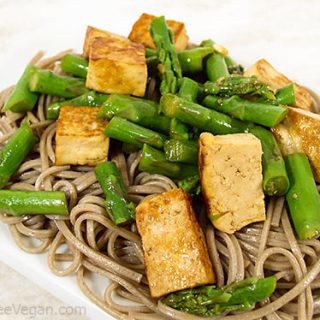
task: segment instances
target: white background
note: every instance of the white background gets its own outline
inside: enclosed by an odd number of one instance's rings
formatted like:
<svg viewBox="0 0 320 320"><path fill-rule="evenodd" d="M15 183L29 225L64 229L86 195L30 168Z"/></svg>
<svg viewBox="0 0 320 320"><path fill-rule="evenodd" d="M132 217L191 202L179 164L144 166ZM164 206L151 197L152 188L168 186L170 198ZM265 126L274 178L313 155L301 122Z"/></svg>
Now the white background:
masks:
<svg viewBox="0 0 320 320"><path fill-rule="evenodd" d="M192 0L165 0L161 1L117 0L67 0L0 0L0 89L16 82L27 63L37 51L44 50L49 55L68 48L75 48L80 52L86 27L88 24L124 35L128 35L132 24L143 11L157 15L163 14L168 18L185 21L191 42L198 42L206 38L211 38L227 47L232 57L247 64L253 63L260 58L266 58L277 68L290 77L320 92L320 0L286 0L250 1L222 0L218 1ZM73 279L63 279L48 276L45 257L37 257L24 254L14 247L5 226L0 225L0 259L29 277L58 297L68 303L85 304L85 299L81 300L81 294L77 293ZM28 305L41 304L59 307L62 303L25 278L20 276L0 262L0 304L20 303ZM59 317L60 320L71 319L86 320L96 315L97 320L102 318L87 304L88 317ZM30 319L22 316L8 316L0 315L0 319ZM42 319L59 319L56 317L46 317Z"/></svg>

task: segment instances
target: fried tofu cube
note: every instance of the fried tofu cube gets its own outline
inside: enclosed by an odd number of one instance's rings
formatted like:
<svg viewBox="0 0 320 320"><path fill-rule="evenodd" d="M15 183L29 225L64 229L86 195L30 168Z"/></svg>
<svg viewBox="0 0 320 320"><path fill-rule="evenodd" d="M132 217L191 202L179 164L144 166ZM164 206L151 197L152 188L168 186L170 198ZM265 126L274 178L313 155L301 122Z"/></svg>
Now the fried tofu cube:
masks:
<svg viewBox="0 0 320 320"><path fill-rule="evenodd" d="M212 266L207 249L205 239L202 231L198 223L193 209L191 205L191 199L189 195L181 189L175 189L147 199L140 203L136 209L136 221L138 230L142 238L142 242L146 267L147 276L152 297L159 297L175 291L206 284L214 283L215 279Z"/></svg>
<svg viewBox="0 0 320 320"><path fill-rule="evenodd" d="M129 39L135 42L143 43L147 48L155 48L151 35L149 31L150 24L155 17L155 16L143 13L137 21L135 22L129 35ZM184 23L172 20L166 20L168 27L172 30L174 38L174 44L178 52L186 49L188 45L188 41L189 39L187 35Z"/></svg>
<svg viewBox="0 0 320 320"><path fill-rule="evenodd" d="M86 165L93 166L108 159L109 138L104 135L104 131L107 121L96 117L100 107L87 107L61 106L59 117L57 123L55 156L56 158L55 165Z"/></svg>
<svg viewBox="0 0 320 320"><path fill-rule="evenodd" d="M201 133L199 141L199 168L202 191L207 209L208 215L214 226L221 231L231 234L249 224L265 220L265 210L264 195L262 187L262 149L260 140L251 134L244 133L215 136L210 133Z"/></svg>
<svg viewBox="0 0 320 320"><path fill-rule="evenodd" d="M275 136L284 155L296 152L303 152L308 156L314 175L316 181L320 183L320 139L319 141L320 133L320 115L304 110L296 108L290 108L289 106L287 115L283 122L271 129Z"/></svg>
<svg viewBox="0 0 320 320"><path fill-rule="evenodd" d="M145 93L147 81L147 66L145 56L145 50L142 44L135 43L125 38L114 37L111 33L109 37L98 37L92 40L90 47L88 72L85 86L99 92L108 93L129 94L142 97Z"/></svg>
<svg viewBox="0 0 320 320"><path fill-rule="evenodd" d="M284 75L275 69L269 62L264 59L260 59L253 65L246 70L244 74L246 76L256 76L260 80L268 85L271 89L275 90L281 88L290 84L290 83L294 83L295 96L296 102L296 106L303 109L308 110L312 110L312 99L310 93L305 89L296 83L295 83Z"/></svg>

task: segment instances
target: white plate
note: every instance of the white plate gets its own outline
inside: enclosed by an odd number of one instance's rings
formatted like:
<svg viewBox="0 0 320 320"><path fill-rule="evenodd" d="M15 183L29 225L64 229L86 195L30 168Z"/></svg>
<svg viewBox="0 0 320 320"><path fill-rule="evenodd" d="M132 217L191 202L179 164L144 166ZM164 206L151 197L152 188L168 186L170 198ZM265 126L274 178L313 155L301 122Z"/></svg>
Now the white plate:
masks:
<svg viewBox="0 0 320 320"><path fill-rule="evenodd" d="M53 0L0 0L0 89L15 83L27 63L38 50L45 50L48 55L70 48L74 48L80 51L86 27L88 24L127 36L133 23L143 11L158 15L163 14L167 17L185 22L191 41L196 42L206 38L212 38L226 46L232 56L240 61L253 62L258 59L264 57L289 76L306 85L316 88L320 85L320 20L318 16L320 9L320 2L303 2L299 0L278 1L274 0L262 1L238 1L234 0L212 1L206 0L120 1L93 0L87 1L71 0L67 1ZM87 315L96 319L112 319L89 301L79 290L74 277L60 278L51 274L46 262L46 255L32 255L22 252L14 243L6 226L0 223L0 259L65 302L74 305L82 305L86 307Z"/></svg>

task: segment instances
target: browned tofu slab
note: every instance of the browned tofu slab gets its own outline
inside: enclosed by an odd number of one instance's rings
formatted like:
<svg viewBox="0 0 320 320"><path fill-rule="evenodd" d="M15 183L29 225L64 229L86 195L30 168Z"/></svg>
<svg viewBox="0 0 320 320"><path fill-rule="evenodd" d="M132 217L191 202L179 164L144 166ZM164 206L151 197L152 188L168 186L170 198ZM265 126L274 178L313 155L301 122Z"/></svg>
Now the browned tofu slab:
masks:
<svg viewBox="0 0 320 320"><path fill-rule="evenodd" d="M215 281L212 265L208 254L204 237L196 218L191 202L190 196L181 189L174 189L170 191L147 199L136 207L136 221L138 229L142 239L148 281L152 297L159 297L175 291L211 283Z"/></svg>
<svg viewBox="0 0 320 320"><path fill-rule="evenodd" d="M108 159L109 138L104 135L104 130L107 123L104 119L100 119L96 117L100 107L85 107L63 106L62 105L57 123L55 157L56 155L56 165L88 165L93 166Z"/></svg>
<svg viewBox="0 0 320 320"><path fill-rule="evenodd" d="M271 89L275 90L288 85L291 83L294 83L295 96L296 102L296 106L303 109L308 110L312 110L312 99L310 93L305 89L296 83L295 83L284 75L278 71L268 62L264 59L260 59L253 65L246 70L244 74L246 76L251 76L255 75L260 80L270 86Z"/></svg>
<svg viewBox="0 0 320 320"><path fill-rule="evenodd" d="M262 149L260 141L254 135L245 133L216 136L210 133L201 133L199 141L199 170L203 196L205 200L209 217L215 227L224 232L231 234L245 226L251 223L265 220L265 209L264 196L262 188Z"/></svg>
<svg viewBox="0 0 320 320"><path fill-rule="evenodd" d="M274 128L272 130L278 142L283 154L289 154L295 152L304 152L308 157L312 167L316 182L320 182L320 115L308 111L295 108L288 108L288 113L283 122Z"/></svg>
<svg viewBox="0 0 320 320"><path fill-rule="evenodd" d="M141 43L145 46L151 48L155 48L151 35L149 31L150 24L155 17L155 16L149 14L143 13L136 22L135 22L129 35L129 39L135 42ZM166 20L168 27L172 30L174 37L174 43L177 50L181 51L186 49L188 45L188 38L185 27L184 23L172 20Z"/></svg>

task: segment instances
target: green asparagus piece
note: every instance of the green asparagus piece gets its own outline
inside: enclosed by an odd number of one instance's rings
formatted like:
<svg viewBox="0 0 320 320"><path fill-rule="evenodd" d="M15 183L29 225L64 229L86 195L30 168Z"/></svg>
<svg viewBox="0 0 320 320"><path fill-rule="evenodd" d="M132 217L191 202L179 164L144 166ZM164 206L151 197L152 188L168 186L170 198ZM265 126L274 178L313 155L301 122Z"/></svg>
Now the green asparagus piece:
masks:
<svg viewBox="0 0 320 320"><path fill-rule="evenodd" d="M199 87L198 83L191 79L186 77L183 77L181 81L180 87L177 95L182 98L189 101L195 102L197 99L197 98L199 91Z"/></svg>
<svg viewBox="0 0 320 320"><path fill-rule="evenodd" d="M271 196L280 196L285 195L289 188L289 180L286 169L284 160L278 145L272 133L268 130L260 126L256 126L250 129L250 133L256 136L261 142L263 153L262 157L263 163L263 189L265 194Z"/></svg>
<svg viewBox="0 0 320 320"><path fill-rule="evenodd" d="M20 127L13 135L2 149L0 153L0 188L3 188L10 179L11 177L16 171L32 149L37 141L37 137L34 135L32 130L27 122L23 122Z"/></svg>
<svg viewBox="0 0 320 320"><path fill-rule="evenodd" d="M58 119L61 106L101 106L105 101L108 97L110 95L98 93L94 91L88 91L82 95L71 99L59 101L54 102L48 105L46 112L48 121L49 120L54 120Z"/></svg>
<svg viewBox="0 0 320 320"><path fill-rule="evenodd" d="M215 43L216 42L211 39L204 39L206 40L202 40L200 44L200 47L213 47Z"/></svg>
<svg viewBox="0 0 320 320"><path fill-rule="evenodd" d="M259 100L259 102L272 103L270 104L277 105L295 105L296 101L295 99L295 95L294 84L289 84L289 85L279 89L278 90L276 93L275 98L274 100L270 100L263 98Z"/></svg>
<svg viewBox="0 0 320 320"><path fill-rule="evenodd" d="M192 195L199 195L201 192L201 188L199 182L199 175L193 175L195 176L188 177L184 179L179 181L178 184L179 188L181 188Z"/></svg>
<svg viewBox="0 0 320 320"><path fill-rule="evenodd" d="M271 100L275 99L274 93L269 88L269 87L262 82L258 80L255 76L246 77L239 75L234 75L222 78L215 82L209 81L204 84L204 93L209 94L215 95L219 95L225 97L230 97L234 95L259 95L267 99Z"/></svg>
<svg viewBox="0 0 320 320"><path fill-rule="evenodd" d="M142 147L144 143L148 144L157 148L163 148L165 140L169 139L165 136L159 133L146 128L116 116L107 124L105 131L105 135L111 138L127 143L133 144L139 147Z"/></svg>
<svg viewBox="0 0 320 320"><path fill-rule="evenodd" d="M181 51L178 53L178 57L183 73L189 73L191 74L201 72L204 68L204 58L213 53L213 48L209 47L198 47L192 49Z"/></svg>
<svg viewBox="0 0 320 320"><path fill-rule="evenodd" d="M59 75L49 70L45 70L37 69L31 76L29 82L29 87L30 91L42 93L60 97L71 98L78 96L82 94L86 91L85 80L77 78Z"/></svg>
<svg viewBox="0 0 320 320"><path fill-rule="evenodd" d="M229 72L231 75L234 74L238 75L242 75L244 70L243 66L234 61L230 56L226 56L225 59L226 64Z"/></svg>
<svg viewBox="0 0 320 320"><path fill-rule="evenodd" d="M169 93L174 93L178 90L179 83L182 77L182 73L179 61L175 47L173 43L173 35L171 30L167 27L165 19L163 16L161 16L154 19L153 20L150 25L150 32L154 43L157 49L157 55L159 63L158 67L161 75L162 80L160 86L160 91L162 94Z"/></svg>
<svg viewBox="0 0 320 320"><path fill-rule="evenodd" d="M77 77L85 78L87 77L88 67L88 60L85 58L79 55L75 54L67 54L62 58L61 63L61 67L62 71L63 71Z"/></svg>
<svg viewBox="0 0 320 320"><path fill-rule="evenodd" d="M181 121L195 127L217 134L227 134L244 132L248 131L248 124L221 113L214 110L211 110L200 105L186 100L172 94L166 94L161 97L160 102L160 111L170 118L176 118Z"/></svg>
<svg viewBox="0 0 320 320"><path fill-rule="evenodd" d="M205 317L221 315L226 312L249 310L255 306L255 303L263 300L270 296L274 291L276 287L276 279L275 275L270 277L259 279L255 277L250 278L219 288L211 285L188 289L172 293L163 299L163 302L173 308L179 310L192 314Z"/></svg>
<svg viewBox="0 0 320 320"><path fill-rule="evenodd" d="M301 153L294 153L285 156L285 162L290 182L290 188L286 196L286 201L287 201L291 217L294 227L299 239L303 240L312 238L320 234L320 197L307 156Z"/></svg>
<svg viewBox="0 0 320 320"><path fill-rule="evenodd" d="M170 129L170 119L162 115L158 115L158 104L154 101L128 96L124 95L112 94L105 102L102 106L98 114L98 118L99 117L110 119L114 116L118 116L138 124L145 127L152 129L157 130L163 133L168 134Z"/></svg>
<svg viewBox="0 0 320 320"><path fill-rule="evenodd" d="M114 162L108 161L95 166L95 174L105 195L105 204L106 210L108 214L112 220L116 225L122 225L127 224L133 221L135 216L135 205L127 200L128 195L124 184L120 174Z"/></svg>
<svg viewBox="0 0 320 320"><path fill-rule="evenodd" d="M143 151L139 165L139 169L148 173L164 175L176 179L183 179L198 174L198 170L197 166L179 163L174 163L166 160L164 153L146 144L143 147Z"/></svg>
<svg viewBox="0 0 320 320"><path fill-rule="evenodd" d="M206 72L208 77L210 81L214 82L221 78L224 78L229 76L230 75L225 61L224 56L219 53L213 53L206 61Z"/></svg>
<svg viewBox="0 0 320 320"><path fill-rule="evenodd" d="M22 112L31 111L34 107L36 103L38 98L38 94L30 92L29 87L29 80L31 76L37 69L35 66L28 65L24 71L21 77L15 87L13 91L6 102L2 110L4 112L10 110L14 112Z"/></svg>
<svg viewBox="0 0 320 320"><path fill-rule="evenodd" d="M169 134L170 138L174 139L183 140L188 140L189 138L189 130L188 126L179 120L175 118L171 118L170 121L170 129Z"/></svg>
<svg viewBox="0 0 320 320"><path fill-rule="evenodd" d="M123 143L122 146L122 151L126 154L130 154L138 151L141 149L136 145L128 143Z"/></svg>
<svg viewBox="0 0 320 320"><path fill-rule="evenodd" d="M164 145L165 156L167 160L174 162L179 162L197 165L197 161L198 153L197 143L193 141L183 140L170 139L165 142Z"/></svg>
<svg viewBox="0 0 320 320"><path fill-rule="evenodd" d="M31 214L54 215L63 215L65 216L69 214L67 204L66 197L64 192L56 191L31 191L9 190L0 190L0 212L16 216L28 215Z"/></svg>
<svg viewBox="0 0 320 320"><path fill-rule="evenodd" d="M145 54L146 58L152 57L157 55L157 50L152 48L146 48Z"/></svg>
<svg viewBox="0 0 320 320"><path fill-rule="evenodd" d="M245 121L253 122L267 127L274 127L284 119L288 112L287 108L270 104L255 102L243 99L237 96L233 96L229 98L224 98L216 99L216 97L210 98L206 97L203 101L203 104L208 107L211 107L220 112L228 114L238 119Z"/></svg>

